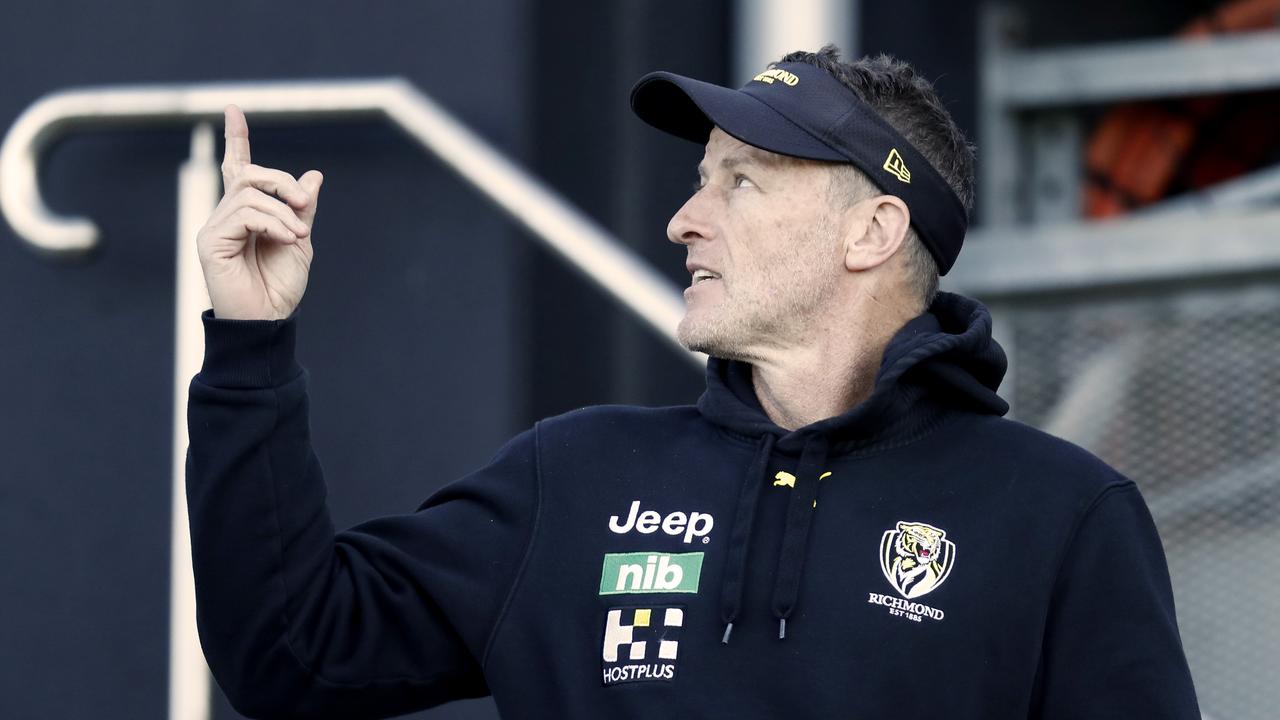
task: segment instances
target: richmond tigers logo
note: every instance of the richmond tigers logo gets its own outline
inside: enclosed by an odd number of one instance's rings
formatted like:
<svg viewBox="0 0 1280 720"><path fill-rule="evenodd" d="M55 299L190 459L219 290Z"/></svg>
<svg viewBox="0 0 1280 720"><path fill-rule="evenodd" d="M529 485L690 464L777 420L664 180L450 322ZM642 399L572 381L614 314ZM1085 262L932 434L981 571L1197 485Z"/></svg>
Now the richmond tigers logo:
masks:
<svg viewBox="0 0 1280 720"><path fill-rule="evenodd" d="M880 550L880 560L883 573L892 586L904 597L910 599L925 595L940 586L947 578L953 566L955 557L955 544L945 538L945 531L924 523L899 521L895 530L886 531L883 535Z"/></svg>

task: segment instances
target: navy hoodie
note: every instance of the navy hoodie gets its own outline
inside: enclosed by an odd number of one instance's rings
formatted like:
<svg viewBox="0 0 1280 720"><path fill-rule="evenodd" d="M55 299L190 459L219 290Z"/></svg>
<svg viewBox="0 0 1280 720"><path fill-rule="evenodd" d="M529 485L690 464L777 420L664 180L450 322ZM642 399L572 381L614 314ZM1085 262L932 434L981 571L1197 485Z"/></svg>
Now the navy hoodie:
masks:
<svg viewBox="0 0 1280 720"><path fill-rule="evenodd" d="M887 347L871 398L844 414L790 432L771 423L754 396L749 365L712 359L698 405L665 408L591 407L546 420L511 440L486 466L446 487L410 514L376 519L336 535L327 512L321 466L310 444L305 373L293 356L296 321L240 322L205 318L207 357L191 388L188 484L200 633L212 673L237 709L252 717L382 718L454 699L492 694L504 718L936 718L959 719L1199 718L1179 636L1165 560L1149 513L1134 483L1075 446L1001 417L1008 406L994 393L1006 367L984 307L960 296L942 294L929 310L901 329Z"/></svg>

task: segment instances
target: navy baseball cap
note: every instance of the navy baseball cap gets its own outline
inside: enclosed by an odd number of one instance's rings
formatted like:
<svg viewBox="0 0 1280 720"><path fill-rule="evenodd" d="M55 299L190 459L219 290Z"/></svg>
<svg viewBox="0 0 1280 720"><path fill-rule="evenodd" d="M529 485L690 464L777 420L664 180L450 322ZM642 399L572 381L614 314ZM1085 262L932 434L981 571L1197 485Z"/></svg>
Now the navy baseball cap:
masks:
<svg viewBox="0 0 1280 720"><path fill-rule="evenodd" d="M714 126L743 142L781 155L854 164L886 193L900 197L910 208L911 223L938 265L940 274L947 274L960 251L967 228L967 211L953 190L932 165L910 143L854 93L826 71L804 62L779 63L757 75L739 91L663 71L648 73L631 89L631 107L639 118L658 129L684 139L705 145Z"/></svg>

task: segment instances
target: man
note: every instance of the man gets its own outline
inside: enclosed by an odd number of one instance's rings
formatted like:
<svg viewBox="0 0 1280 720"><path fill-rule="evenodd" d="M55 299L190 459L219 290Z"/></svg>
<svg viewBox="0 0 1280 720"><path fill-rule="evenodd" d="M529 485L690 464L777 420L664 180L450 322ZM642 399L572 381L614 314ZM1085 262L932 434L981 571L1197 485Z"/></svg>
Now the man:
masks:
<svg viewBox="0 0 1280 720"><path fill-rule="evenodd" d="M646 75L632 92L632 107L649 124L706 145L697 189L667 227L670 240L686 246L691 279L680 339L710 354L706 392L694 408L597 407L546 420L509 442L487 466L440 491L413 514L374 520L335 536L326 511L320 467L309 444L305 376L294 357L295 309L305 289L320 178L313 170L299 179L251 165L244 117L232 107L227 114L226 196L198 239L213 309L206 317L207 357L191 391L189 492L201 635L213 674L239 710L260 717L375 717L489 693L507 718L723 717L740 718L1198 718L1195 698L1177 630L1165 561L1151 519L1134 484L1082 450L1001 417L1008 406L994 394L1006 366L982 305L935 289L960 249L972 196L972 150L929 86L906 65L886 57L845 65L829 49L789 55L736 91L665 73Z"/></svg>

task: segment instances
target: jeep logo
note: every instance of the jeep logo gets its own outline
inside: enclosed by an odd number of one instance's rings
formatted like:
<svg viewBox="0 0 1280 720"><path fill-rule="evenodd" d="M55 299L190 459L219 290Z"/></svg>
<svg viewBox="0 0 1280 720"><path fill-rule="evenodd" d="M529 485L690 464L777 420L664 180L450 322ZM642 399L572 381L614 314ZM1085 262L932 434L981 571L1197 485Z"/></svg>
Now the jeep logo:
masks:
<svg viewBox="0 0 1280 720"><path fill-rule="evenodd" d="M610 531L616 534L626 534L634 530L642 534L651 534L661 529L663 533L672 536L683 536L683 543L691 543L695 537L701 537L704 544L709 542L708 535L715 524L712 515L696 512L686 513L678 511L669 513L664 517L659 512L652 510L641 511L641 502L637 500L631 503L626 520L621 523L618 515L611 516L608 524Z"/></svg>

